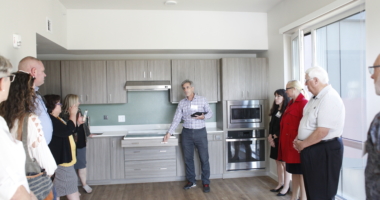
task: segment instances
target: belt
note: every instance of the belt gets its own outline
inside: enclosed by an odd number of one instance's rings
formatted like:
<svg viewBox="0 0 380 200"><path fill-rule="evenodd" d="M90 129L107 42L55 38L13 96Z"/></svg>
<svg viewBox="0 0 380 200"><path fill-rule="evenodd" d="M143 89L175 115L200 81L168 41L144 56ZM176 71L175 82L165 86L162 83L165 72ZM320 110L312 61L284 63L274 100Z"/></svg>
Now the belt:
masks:
<svg viewBox="0 0 380 200"><path fill-rule="evenodd" d="M28 173L26 177L30 179L31 178L35 178L41 176L46 176L46 172L45 171L43 172L36 174L38 173Z"/></svg>
<svg viewBox="0 0 380 200"><path fill-rule="evenodd" d="M339 139L341 137L335 137L330 139L324 140L322 140L318 143L326 143L334 141Z"/></svg>

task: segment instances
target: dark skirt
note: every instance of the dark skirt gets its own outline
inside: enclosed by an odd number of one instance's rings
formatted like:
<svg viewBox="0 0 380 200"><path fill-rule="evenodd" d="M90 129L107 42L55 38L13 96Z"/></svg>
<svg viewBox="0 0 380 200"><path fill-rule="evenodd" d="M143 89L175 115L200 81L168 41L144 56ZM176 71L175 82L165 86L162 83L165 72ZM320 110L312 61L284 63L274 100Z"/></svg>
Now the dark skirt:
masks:
<svg viewBox="0 0 380 200"><path fill-rule="evenodd" d="M289 173L294 174L298 174L302 175L303 174L302 171L301 164L299 163L286 163L286 171Z"/></svg>
<svg viewBox="0 0 380 200"><path fill-rule="evenodd" d="M279 151L278 147L279 143L279 139L277 137L275 140L274 138L275 147L269 146L271 147L270 152L270 158L275 159L273 160L277 160L278 156L278 151Z"/></svg>
<svg viewBox="0 0 380 200"><path fill-rule="evenodd" d="M77 151L77 161L75 165L74 166L75 169L82 169L86 168L86 147L82 147L84 148L78 148Z"/></svg>

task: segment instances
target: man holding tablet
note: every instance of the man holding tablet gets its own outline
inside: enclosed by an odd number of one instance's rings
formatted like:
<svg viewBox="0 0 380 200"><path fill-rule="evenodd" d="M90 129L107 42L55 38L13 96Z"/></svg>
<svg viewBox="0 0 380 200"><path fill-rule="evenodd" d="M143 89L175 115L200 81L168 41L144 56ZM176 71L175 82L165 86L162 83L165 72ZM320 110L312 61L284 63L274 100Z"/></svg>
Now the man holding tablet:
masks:
<svg viewBox="0 0 380 200"><path fill-rule="evenodd" d="M213 113L205 97L197 95L194 92L193 82L189 80L184 80L181 85L186 97L179 102L173 121L168 131L163 140L166 143L182 119L184 121L181 135L182 145L186 169L186 176L188 183L183 187L186 190L196 186L194 162L194 148L197 148L201 164L202 173L201 177L203 186L203 192L208 193L210 190L209 184L210 170L208 149L207 132L205 126L205 119L211 118ZM197 115L197 112L201 112L201 115Z"/></svg>

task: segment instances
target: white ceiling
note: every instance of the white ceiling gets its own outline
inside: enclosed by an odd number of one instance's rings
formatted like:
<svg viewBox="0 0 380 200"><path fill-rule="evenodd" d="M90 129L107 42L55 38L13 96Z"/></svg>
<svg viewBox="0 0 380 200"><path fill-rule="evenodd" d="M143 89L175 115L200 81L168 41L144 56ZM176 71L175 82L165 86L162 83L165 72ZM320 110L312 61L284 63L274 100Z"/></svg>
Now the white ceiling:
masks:
<svg viewBox="0 0 380 200"><path fill-rule="evenodd" d="M243 12L266 12L282 0L177 0L177 5L171 6L165 5L165 0L59 0L67 9L113 9L136 10L178 10L201 11L220 11Z"/></svg>

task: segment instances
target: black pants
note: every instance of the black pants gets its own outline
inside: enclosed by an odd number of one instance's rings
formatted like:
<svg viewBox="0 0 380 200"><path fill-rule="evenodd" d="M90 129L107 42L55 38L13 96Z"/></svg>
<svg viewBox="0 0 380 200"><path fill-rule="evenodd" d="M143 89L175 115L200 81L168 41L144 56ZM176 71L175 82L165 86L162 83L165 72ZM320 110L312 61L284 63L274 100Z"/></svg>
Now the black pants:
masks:
<svg viewBox="0 0 380 200"><path fill-rule="evenodd" d="M303 173L307 198L309 200L333 200L337 192L338 185L343 156L343 146L342 142L340 138L335 139L327 142L321 142L306 148L301 151L301 162Z"/></svg>

